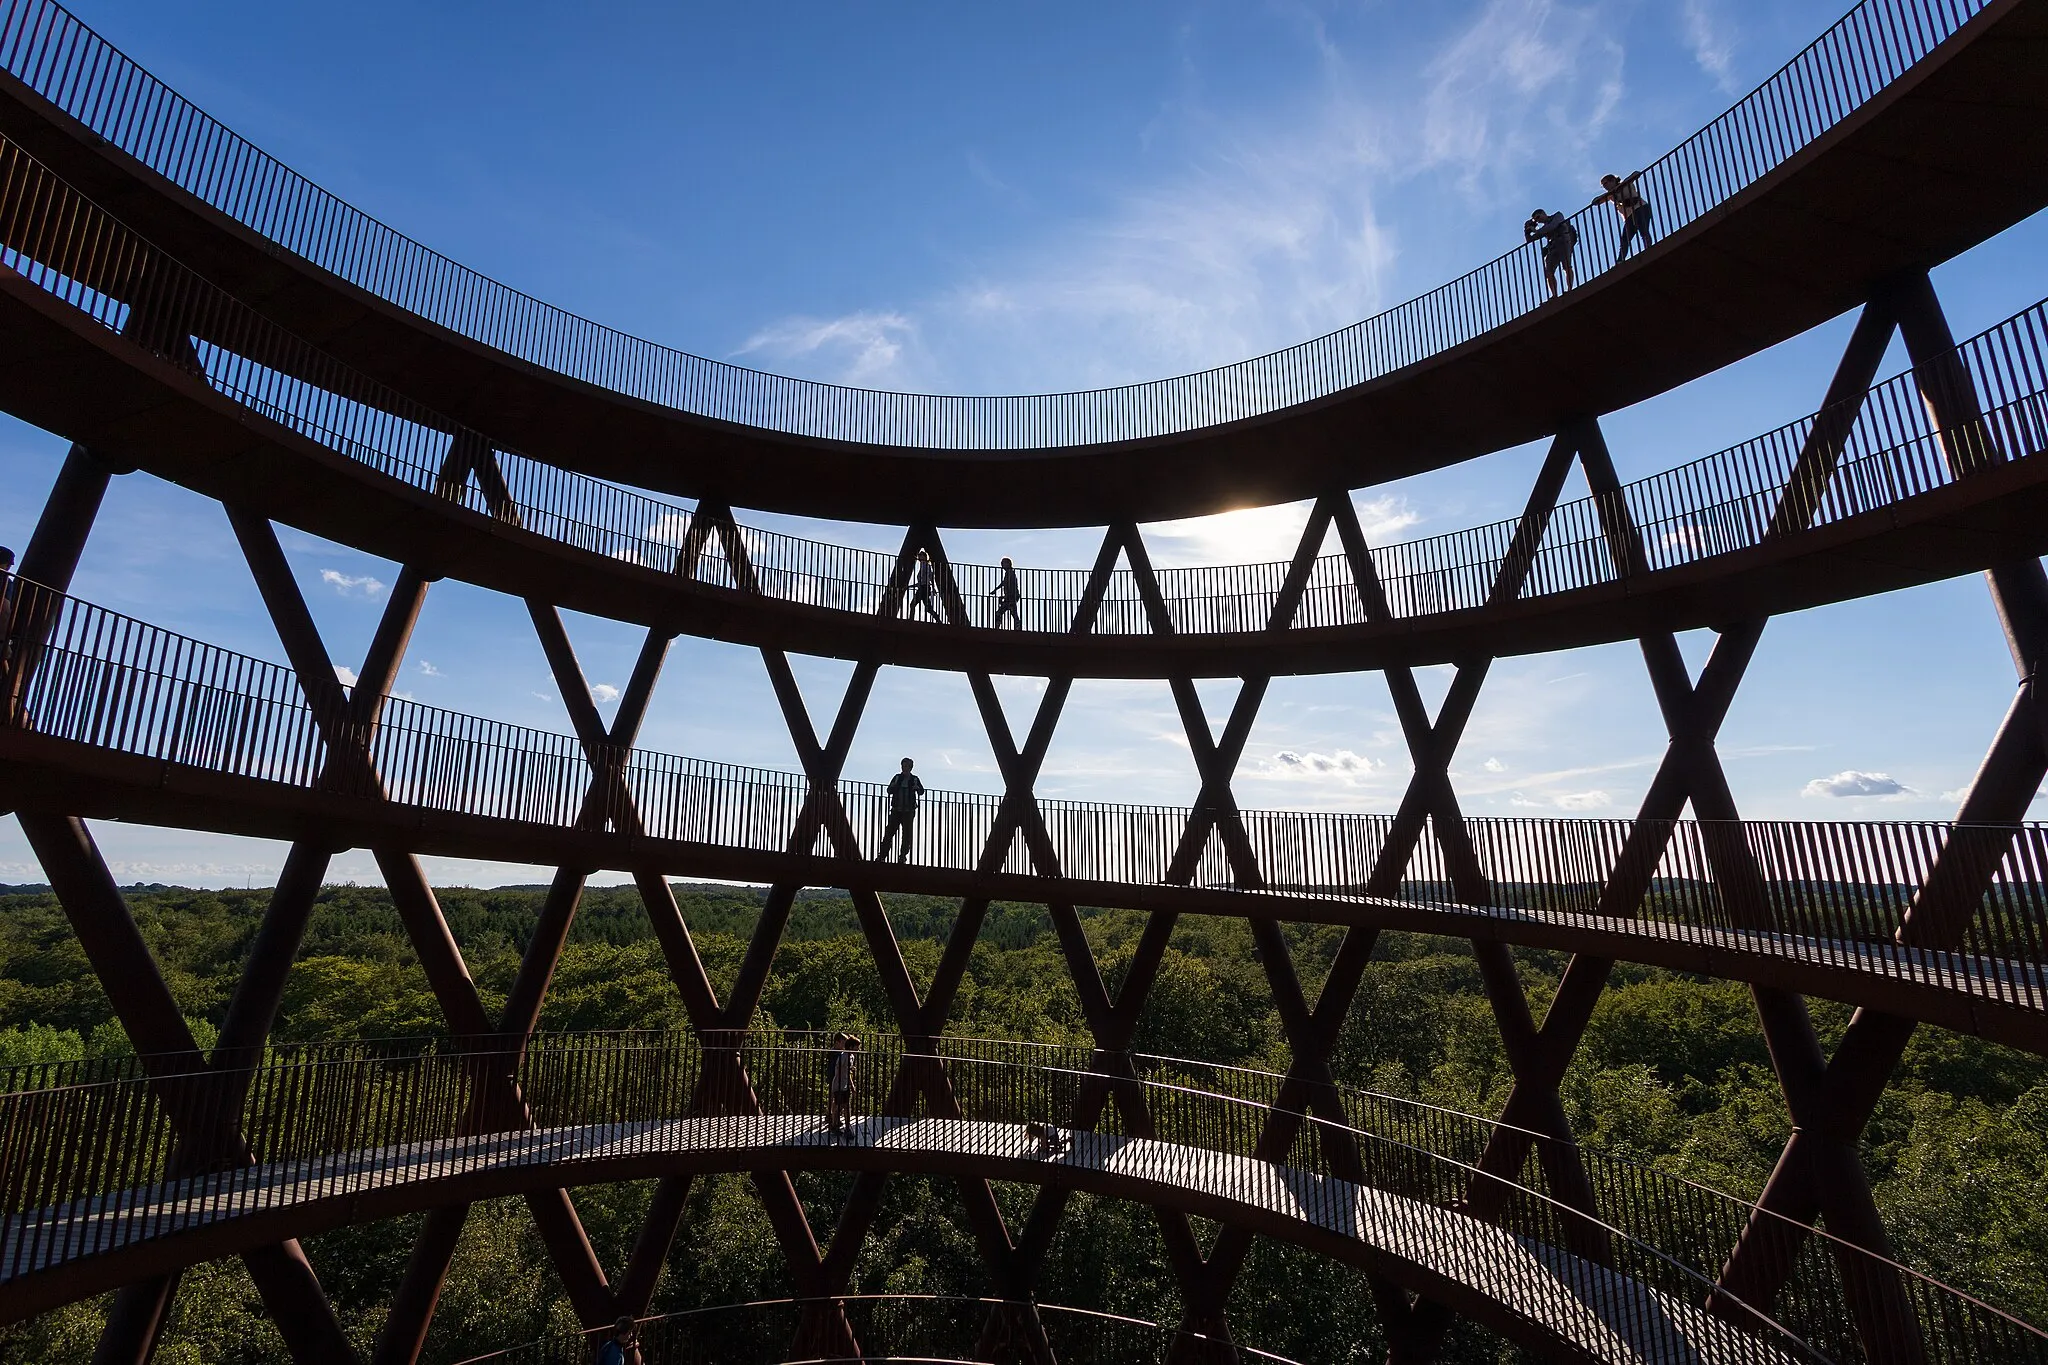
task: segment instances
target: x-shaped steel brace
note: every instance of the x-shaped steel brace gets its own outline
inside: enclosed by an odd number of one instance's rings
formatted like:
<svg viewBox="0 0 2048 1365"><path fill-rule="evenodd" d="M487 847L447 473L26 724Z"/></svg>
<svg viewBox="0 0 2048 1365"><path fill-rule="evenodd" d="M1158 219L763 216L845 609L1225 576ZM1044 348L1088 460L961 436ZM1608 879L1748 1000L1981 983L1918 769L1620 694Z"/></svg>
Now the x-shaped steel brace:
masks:
<svg viewBox="0 0 2048 1365"><path fill-rule="evenodd" d="M402 659L427 589L427 579L407 565L387 602L357 686L343 698L332 664L268 522L230 508L230 518L305 694L328 743L329 763L323 782L356 787L373 797L382 795L370 751L376 720ZM374 849L404 926L452 1031L459 1037L529 1036L583 887L581 874L558 874L504 1019L492 1026L418 859L393 848ZM467 1206L442 1209L430 1214L377 1350L378 1362L413 1360L419 1352ZM588 1326L606 1321L616 1307L566 1190L529 1195L528 1203L579 1316ZM512 1093L510 1073L485 1080L489 1091Z"/></svg>
<svg viewBox="0 0 2048 1365"><path fill-rule="evenodd" d="M207 1066L83 821L23 814L17 817L47 871L90 961L138 1053L190 1060L166 1063L175 1071ZM198 1116L168 1107L179 1128L179 1163L200 1166L222 1160L248 1160L236 1120L247 1088L246 1070L275 1018L287 973L327 865L327 850L299 845L290 853L235 989L209 1068L222 1073ZM351 1363L355 1360L312 1267L295 1239L246 1254L244 1260L296 1361ZM22 575L60 592L68 589L115 471L75 443L70 449L23 558ZM167 1318L179 1278L175 1273L128 1286L117 1294L95 1356L110 1362L145 1360L152 1351ZM12 621L14 684L25 684L35 659L47 621ZM182 354L191 356L190 338L180 338Z"/></svg>
<svg viewBox="0 0 2048 1365"><path fill-rule="evenodd" d="M1858 1008L1833 1056L1823 1064L1815 1051L1799 1057L1797 1093L1786 1088L1796 1125L1759 1200L1760 1210L1722 1271L1721 1284L1749 1303L1768 1305L1792 1274L1801 1242L1796 1227L1824 1215L1838 1236L1882 1248L1882 1231L1872 1208L1868 1242L1853 1223L1837 1225L1839 1208L1859 1209L1855 1194L1868 1192L1855 1148L1916 1027L1913 1021L1870 1008ZM2024 816L2048 769L2048 726L2032 684L2048 657L2048 582L2037 559L1997 565L1985 575L2023 683L1958 811L1957 822L1908 908L1897 937L1902 944L1937 949L1958 945L2011 847L2012 829ZM1921 273L1894 283L1887 298L1908 348L1917 382L1953 473L1960 478L2004 458L1989 438L1974 383L1956 348L1929 280ZM1919 1341L1895 1320L1881 1348L1885 1359L1917 1359Z"/></svg>

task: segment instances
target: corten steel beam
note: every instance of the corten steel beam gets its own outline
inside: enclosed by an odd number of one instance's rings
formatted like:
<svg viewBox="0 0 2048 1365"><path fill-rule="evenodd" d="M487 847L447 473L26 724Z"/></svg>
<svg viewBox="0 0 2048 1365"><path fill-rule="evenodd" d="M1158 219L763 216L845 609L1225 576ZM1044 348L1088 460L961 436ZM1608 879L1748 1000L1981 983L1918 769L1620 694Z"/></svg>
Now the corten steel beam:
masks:
<svg viewBox="0 0 2048 1365"><path fill-rule="evenodd" d="M1985 576L2022 684L1957 814L1958 824L1910 905L1898 935L1900 942L1931 947L1955 945L1968 931L1970 919L2011 845L2010 828L2023 818L2048 769L2048 736L2032 685L2048 655L2048 582L2037 559L1995 566ZM1915 1021L1864 1007L1858 1009L1823 1073L1806 1080L1809 1122L1796 1125L1759 1199L1759 1209L1802 1224L1833 1215L1844 1179L1862 1180L1857 1148L1863 1130L1911 1040ZM1938 300L1924 275L1915 275L1896 286L1899 327L1915 366L1916 381L1941 434L1945 456L1957 473L1992 468L2005 457L1988 437L1975 385L1967 370L1940 350L1953 342ZM1723 1285L1751 1302L1769 1302L1790 1276L1800 1238L1759 1215L1739 1242L1722 1273Z"/></svg>
<svg viewBox="0 0 2048 1365"><path fill-rule="evenodd" d="M111 1005L147 1069L160 1077L200 1071L206 1062L83 821L23 813L17 816L97 977L107 986ZM353 1365L356 1359L311 1267L295 1241L243 1253L246 1266L294 1360L319 1365ZM183 1149L214 1152L226 1141L239 1146L239 1135L228 1136L233 1122L215 1110L210 1098L197 1113L168 1091L166 1109ZM152 1351L168 1305L169 1285L140 1289L109 1326L128 1334L124 1349Z"/></svg>
<svg viewBox="0 0 2048 1365"><path fill-rule="evenodd" d="M908 1111L920 1093L936 1113L958 1110L942 1072L918 1063L914 1054L932 1053L964 973L989 902L984 898L964 899L928 992L920 999L882 904L873 891L854 889L850 893L899 1031L913 1055L885 1103L885 1112ZM823 807L839 853L858 859L860 851L842 815L824 807L823 789L835 788L831 800L836 805L836 781L871 688L873 671L865 672L850 686L829 741L821 747L785 659L777 656L767 661L793 738L812 776L813 799ZM818 1271L833 1296L843 1292L884 1193L886 1176L879 1173L858 1178ZM958 1192L990 1272L1006 1296L1017 1279L1010 1271L1015 1252L989 1183L962 1180ZM965 611L935 528L913 528L899 557L897 578L904 578L917 548L929 554L944 611L952 622L964 621ZM817 1346L820 1333L828 1342L850 1332L841 1309L827 1322L805 1322L797 1346ZM1007 828L992 832L982 862L999 864L1014 834ZM1030 1313L1012 1324L1027 1333L1036 1328L1042 1345L1042 1329ZM993 688L984 674L976 678L978 698ZM1048 739L1058 706L1041 728ZM802 1253L802 1245L791 1239L784 1244Z"/></svg>
<svg viewBox="0 0 2048 1365"><path fill-rule="evenodd" d="M1695 816L1708 823L1702 844L1732 923L1767 932L1773 927L1764 879L1739 825L1740 816L1714 746L1690 730L1694 692L1675 638L1669 632L1645 635L1641 644L1654 690L1674 742L1673 755L1682 765ZM1765 1041L1795 1126L1813 1122L1824 1060L1804 999L1793 992L1752 984L1751 993ZM1859 1337L1871 1359L1913 1365L1924 1356L1900 1282L1835 1243ZM1823 1184L1831 1196L1824 1205L1830 1230L1836 1237L1887 1258L1891 1252L1876 1205L1854 1154L1842 1150ZM1603 438L1592 426L1582 457L1591 485L1602 500L1603 522L1617 566L1643 558L1642 537L1625 502ZM1874 325L1853 335L1846 367L1861 344L1873 346Z"/></svg>
<svg viewBox="0 0 2048 1365"><path fill-rule="evenodd" d="M231 521L308 699L326 716L333 771L357 771L375 779L368 755L369 738L401 664L427 590L427 577L410 564L401 571L375 632L356 685L344 702L330 660L267 521L231 510ZM503 1029L493 1030L417 859L389 848L375 850L406 928L451 1028L459 1035L480 1036L507 1030L529 1034L540 1002L581 891L582 877L558 879L541 932L532 943ZM421 1346L448 1262L463 1219L444 1211L431 1220L402 1282L397 1311L388 1320L377 1350L380 1360L413 1360ZM615 1307L566 1193L529 1196L528 1203L574 1304L588 1326L604 1322ZM447 466L467 465L465 477L491 454L469 450L460 439L452 443Z"/></svg>
<svg viewBox="0 0 2048 1365"><path fill-rule="evenodd" d="M1700 782L1702 752L1708 754L1762 633L1762 618L1724 628L1697 683L1667 677L1659 695L1670 735L1669 746L1646 792L1635 827L1603 889L1599 912L1612 916L1633 914L1649 887L1671 833L1668 822L1677 819ZM1498 1129L1479 1165L1494 1176L1519 1171L1530 1144L1519 1129L1554 1130L1557 1089L1614 965L1611 958L1577 952L1570 961L1535 1039L1522 1044L1522 1058ZM1862 314L1828 391L1823 413L1804 444L1772 523L1774 535L1799 529L1818 506L1891 336L1897 314L1889 295L1880 295ZM1645 643L1646 659L1668 675L1670 650Z"/></svg>
<svg viewBox="0 0 2048 1365"><path fill-rule="evenodd" d="M54 313L14 328L0 324L0 398L29 420L218 499L390 558L518 596L541 595L561 606L744 644L945 669L967 666L1032 675L1153 677L1349 671L1450 661L1479 652L1499 656L1635 638L1645 630L1718 625L1730 618L1792 610L1981 570L1990 559L2048 551L2048 462L2014 461L1969 484L1948 485L1790 537L1659 571L1640 581L1599 583L1465 612L1434 613L1385 623L1300 628L1269 639L1258 633L1078 635L1051 631L945 630L843 610L770 601L756 592L697 585L657 563L636 563L544 536L377 472L201 385L90 321ZM30 401L65 383L91 387L92 403L44 410ZM0 271L0 311L13 308L12 291L37 287ZM47 307L77 314L68 304L44 296Z"/></svg>
<svg viewBox="0 0 2048 1365"><path fill-rule="evenodd" d="M60 902L137 1051L166 1053L174 1070L197 1071L206 1065L84 822L23 814L17 817L56 886L61 865L69 895L60 890ZM326 861L323 854L290 861L263 921L252 958L240 978L221 1037L219 1058L232 1067L237 1050L251 1048L266 1036ZM60 591L69 587L114 472L75 444L68 454L20 564L24 574ZM355 1360L312 1269L295 1241L246 1255L245 1262L296 1360L322 1362ZM107 1364L147 1361L155 1350L175 1296L176 1275L140 1284L118 1295L94 1355ZM231 1081L210 1121L186 1122L180 1144L188 1154L209 1154L239 1143L224 1130L241 1105ZM12 688L27 683L48 621L10 620Z"/></svg>
<svg viewBox="0 0 2048 1365"><path fill-rule="evenodd" d="M1150 916L1116 1002L1111 1002L1072 902L1056 899L1047 905L1095 1046L1092 1065L1104 1078L1100 1084L1082 1084L1066 1125L1084 1130L1094 1127L1107 1103L1114 1099L1132 1132L1150 1132L1149 1112L1127 1050L1165 952L1176 917L1171 911ZM1018 747L990 677L970 673L970 683L1005 785L1005 805L984 849L983 866L998 866L1021 831L1030 857L1041 873L1057 878L1060 867L1032 789L1071 687L1071 679L1051 678L1023 746ZM998 1288L1007 1297L1028 1301L1065 1207L1068 1192L1048 1187L1039 1192L1019 1237L1012 1242L991 1202L966 1201L977 1237ZM1186 1216L1156 1209L1169 1261L1189 1296L1197 1289L1203 1259ZM1135 528L1110 528L1092 581L1107 582L1107 569L1136 537ZM984 1327L983 1344L1020 1329L1034 1343L1043 1327L999 1310ZM1092 623L1085 611L1073 628L1085 631ZM1100 602L1099 590L1090 593L1086 603ZM950 958L959 939L957 934L948 946ZM1141 563L1142 546L1130 557Z"/></svg>
<svg viewBox="0 0 2048 1365"><path fill-rule="evenodd" d="M1648 889L1671 833L1668 822L1677 819L1705 773L1726 792L1712 745L1764 628L1761 618L1724 628L1696 685L1686 679L1673 647L1644 643L1671 740L1643 800L1636 825L1603 889L1599 912L1615 916L1633 914ZM1829 388L1821 415L1805 441L1772 522L1772 535L1784 535L1803 528L1819 506L1897 321L1896 291L1881 291L1862 313ZM1490 1145L1481 1168L1498 1174L1519 1169L1528 1145L1514 1129L1541 1126L1530 1106L1556 1089L1611 970L1613 960L1580 953L1570 961L1540 1032L1540 1045L1528 1055L1529 1071L1519 1073L1503 1113L1504 1126ZM1633 554L1633 546L1624 541L1621 554Z"/></svg>
<svg viewBox="0 0 2048 1365"><path fill-rule="evenodd" d="M1255 918L1250 924L1294 1058L1257 1148L1261 1154L1285 1153L1312 1112L1342 1127L1349 1122L1330 1070L1329 1056L1376 942L1375 930L1348 930L1315 1008L1308 1005L1278 921ZM1430 721L1411 672L1389 669L1389 682L1416 764L1404 820L1388 838L1372 883L1397 889L1428 817L1449 858L1460 893L1483 905L1488 896L1448 782L1448 765L1485 673L1484 661L1462 667L1438 721ZM1228 785L1265 682L1248 678L1220 742L1213 742L1191 687L1177 688L1184 726L1204 782L1203 805L1222 835L1239 883L1262 884ZM1312 562L1331 524L1336 526L1363 608L1372 619L1386 617L1386 600L1347 494L1320 500L1307 525L1268 629L1287 628ZM1561 437L1547 457L1492 594L1498 597L1518 593L1560 491L1571 452ZM1431 1332L1416 1329L1415 1308L1396 1287L1374 1276L1370 1282L1394 1362L1431 1360L1436 1350ZM1207 1262L1208 1303L1223 1303L1250 1247L1250 1234L1241 1227L1225 1226ZM1332 1151L1333 1160L1363 1176L1355 1148Z"/></svg>
<svg viewBox="0 0 2048 1365"><path fill-rule="evenodd" d="M1466 344L1288 412L1191 433L1105 445L1018 450L1002 458L789 436L679 413L503 356L381 300L274 246L101 140L10 79L0 121L79 185L208 276L361 367L478 428L519 413L521 436L538 455L608 478L812 516L882 518L907 505L917 516L954 525L1098 524L1113 517L1166 518L1305 497L1341 483L1388 479L1538 437L1574 411L1613 411L1720 367L1855 306L1867 282L1904 266L1941 260L2025 217L2044 201L2044 112L2030 39L2039 22L2040 0L1995 0L1958 37L1775 171L1632 261Z"/></svg>

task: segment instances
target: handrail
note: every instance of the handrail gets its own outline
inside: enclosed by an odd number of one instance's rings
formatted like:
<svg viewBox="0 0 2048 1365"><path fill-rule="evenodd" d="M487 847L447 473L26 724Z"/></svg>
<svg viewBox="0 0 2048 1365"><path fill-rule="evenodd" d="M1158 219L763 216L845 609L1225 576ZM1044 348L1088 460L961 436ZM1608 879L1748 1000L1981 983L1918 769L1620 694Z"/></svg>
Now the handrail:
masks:
<svg viewBox="0 0 2048 1365"><path fill-rule="evenodd" d="M1546 298L1536 248L1520 246L1430 292L1336 332L1266 355L1178 377L1105 389L1042 395L975 397L883 392L782 377L693 355L640 339L548 305L453 262L348 205L253 146L158 81L53 0L9 0L0 7L0 67L121 150L255 232L379 298L509 356L623 395L725 422L803 437L935 449L1033 449L1145 439L1242 420L1331 395L1447 350L1537 309ZM1912 68L1985 8L1990 0L1864 0L1771 77L1642 173L1638 186L1654 206L1660 237L1698 220L1787 161ZM1607 272L1621 234L1617 214L1597 206L1577 212L1582 279Z"/></svg>
<svg viewBox="0 0 2048 1365"><path fill-rule="evenodd" d="M742 1365L746 1362L878 1362L912 1359L969 1365L977 1356L939 1357L933 1351L971 1345L993 1316L1036 1325L1053 1348L1053 1360L1135 1363L1198 1360L1207 1365L1297 1365L1289 1359L1190 1329L1102 1311L1022 1300L931 1294L849 1294L836 1299L780 1298L699 1308L639 1319L639 1343L644 1365ZM587 1365L611 1329L599 1328L572 1334L559 1330L527 1344L466 1359L458 1365ZM850 1327L859 1355L793 1355L792 1340L819 1318Z"/></svg>
<svg viewBox="0 0 2048 1365"><path fill-rule="evenodd" d="M929 790L910 832L907 859L918 866L991 876L1052 877L1085 884L1093 897L1173 883L1197 888L1422 906L1456 916L1631 934L1933 984L2024 1011L2048 1011L2048 823L1966 827L1944 822L1719 822L1467 817L1463 829L1481 886L1464 883L1443 838L1422 837L1402 867L1380 867L1394 817L1310 811L1241 811L1245 865L1234 865L1227 839L1209 833L1197 848L1181 848L1196 813L1186 807L1048 800L1035 803L1053 864L1042 865L1023 835L990 846L1005 804L995 795ZM355 799L597 834L611 829L703 848L817 856L828 881L830 865L878 847L888 808L882 783L842 781L820 805L803 775L632 749L584 750L577 739L387 697L370 723L309 705L290 669L195 641L16 578L12 591L14 660L0 675L0 731L15 729L166 763Z"/></svg>
<svg viewBox="0 0 2048 1365"><path fill-rule="evenodd" d="M1488 1175L1423 1106L1377 1111L1368 1125L1290 1113L1297 1134L1282 1151L1265 1136L1284 1078L1235 1094L1149 1078L1119 1078L1089 1069L1086 1049L1071 1049L1072 1065L1046 1064L1047 1048L941 1044L940 1055L910 1053L895 1038L875 1037L861 1054L854 1141L883 1141L888 1119L961 1120L971 1127L944 1135L946 1149L1014 1159L1032 1155L1020 1125L1030 1120L1066 1128L1100 1112L1103 1137L1172 1144L1171 1178L1245 1203L1284 1208L1339 1235L1360 1236L1354 1186L1394 1196L1408 1205L1372 1204L1366 1225L1400 1228L1401 1253L1413 1261L1450 1250L1509 1306L1555 1305L1560 1284L1577 1300L1642 1311L1641 1297L1615 1301L1616 1273L1650 1289L1670 1314L1704 1303L1731 1331L1716 1341L1735 1359L1857 1360L1857 1324L1923 1339L1929 1360L2048 1361L2048 1336L1915 1271L1732 1198L1627 1162L1591 1160L1583 1168L1593 1205L1579 1208L1549 1182L1554 1156L1590 1156L1567 1142L1533 1154L1511 1178ZM520 1040L446 1039L418 1048L302 1047L282 1061L0 1094L0 1209L8 1215L0 1248L0 1281L56 1268L72 1260L295 1199L350 1197L399 1178L411 1183L457 1176L489 1163L564 1169L610 1152L694 1150L760 1141L759 1118L824 1113L823 1049L741 1034L704 1048L684 1034L570 1034ZM1736 1240L1758 1228L1795 1240L1792 1277L1767 1316L1713 1284ZM1490 1242L1455 1219L1483 1219L1515 1240ZM698 1137L679 1136L675 1123L704 1118ZM776 1130L776 1141L804 1140L805 1130ZM1457 1217L1422 1219L1418 1205Z"/></svg>
<svg viewBox="0 0 2048 1365"><path fill-rule="evenodd" d="M533 460L395 392L315 348L163 254L11 142L0 136L0 265L162 357L261 418L401 482L570 547L753 597L892 619L914 610L899 556L735 525L727 532L685 506ZM1604 495L1559 504L1534 549L1519 543L1513 519L1368 550L1377 593L1363 591L1345 554L1313 559L1295 605L1277 626L1304 629L1423 617L1493 604L1506 560L1518 555L1516 598L1562 593L1688 565L1888 507L2048 448L2048 300L1960 344L1938 382L1970 386L1983 415L1957 430L1937 425L1909 370L1850 401ZM1157 570L1153 577L1168 621L1179 636L1272 630L1292 566L1276 563ZM1018 629L1046 633L1146 634L1154 631L1144 578L1119 568L1091 594L1089 569L1018 568ZM954 626L998 627L1000 566L952 563L930 615ZM1635 532L1635 552L1619 553L1612 538L1616 512Z"/></svg>

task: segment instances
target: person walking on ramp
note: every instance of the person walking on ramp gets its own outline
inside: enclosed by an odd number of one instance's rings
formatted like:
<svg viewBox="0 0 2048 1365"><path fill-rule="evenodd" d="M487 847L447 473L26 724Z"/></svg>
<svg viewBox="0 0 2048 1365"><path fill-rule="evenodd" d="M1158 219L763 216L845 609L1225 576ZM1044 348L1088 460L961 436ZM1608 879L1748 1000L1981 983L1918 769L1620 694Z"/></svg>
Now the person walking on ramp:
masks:
<svg viewBox="0 0 2048 1365"><path fill-rule="evenodd" d="M1643 173L1640 169L1624 178L1609 174L1601 176L1604 193L1591 202L1593 206L1611 202L1623 221L1623 229L1615 264L1619 265L1628 255L1632 241L1639 240L1645 249L1654 241L1651 232L1652 208L1636 187L1636 182Z"/></svg>
<svg viewBox="0 0 2048 1365"><path fill-rule="evenodd" d="M1019 612L1021 592L1013 563L1010 557L1004 557L1001 562L1001 574L999 582L989 595L997 597L997 608L994 620L994 627L1000 629L1007 615L1013 628L1021 629L1021 618Z"/></svg>
<svg viewBox="0 0 2048 1365"><path fill-rule="evenodd" d="M880 849L876 856L876 862L886 861L892 841L900 830L902 835L897 861L903 864L909 855L914 823L925 789L920 779L913 774L913 760L905 756L901 762L901 769L888 783L887 790L889 815Z"/></svg>
<svg viewBox="0 0 2048 1365"><path fill-rule="evenodd" d="M912 597L910 605L913 611L921 606L929 619L935 622L942 622L942 617L936 606L935 572L928 550L919 549Z"/></svg>
<svg viewBox="0 0 2048 1365"><path fill-rule="evenodd" d="M1524 226L1525 242L1541 240L1541 259L1549 297L1556 298L1560 292L1558 277L1560 270L1564 276L1566 289L1575 288L1576 282L1573 255L1578 239L1577 229L1564 214L1550 214L1538 207Z"/></svg>
<svg viewBox="0 0 2048 1365"><path fill-rule="evenodd" d="M835 1040L835 1048L829 1060L828 1085L828 1124L835 1138L845 1138L850 1127L857 1090L857 1063L861 1042L857 1036L842 1032Z"/></svg>

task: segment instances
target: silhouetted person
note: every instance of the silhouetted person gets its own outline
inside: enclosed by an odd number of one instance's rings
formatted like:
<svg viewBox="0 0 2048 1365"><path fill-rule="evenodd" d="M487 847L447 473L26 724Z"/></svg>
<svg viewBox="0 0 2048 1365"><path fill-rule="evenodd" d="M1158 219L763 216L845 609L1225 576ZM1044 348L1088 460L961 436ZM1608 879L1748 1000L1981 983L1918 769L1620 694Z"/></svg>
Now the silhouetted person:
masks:
<svg viewBox="0 0 2048 1365"><path fill-rule="evenodd" d="M1652 208L1636 187L1635 181L1644 173L1640 170L1624 177L1608 174L1601 177L1604 193L1591 202L1595 206L1604 203L1612 203L1624 222L1616 261L1617 266L1629 253L1632 241L1639 240L1645 249L1652 243Z"/></svg>
<svg viewBox="0 0 2048 1365"><path fill-rule="evenodd" d="M998 599L994 622L995 628L1001 628L1006 615L1013 627L1021 629L1021 618L1019 612L1021 593L1012 559L1004 557L1001 562L1001 574L999 582L990 594Z"/></svg>
<svg viewBox="0 0 2048 1365"><path fill-rule="evenodd" d="M928 551L919 549L911 605L913 609L921 605L929 618L936 622L944 620L937 608L935 597L935 572Z"/></svg>
<svg viewBox="0 0 2048 1365"><path fill-rule="evenodd" d="M861 1046L859 1038L846 1032L837 1036L828 1074L828 1124L835 1137L843 1137L850 1120L857 1089L857 1055Z"/></svg>
<svg viewBox="0 0 2048 1365"><path fill-rule="evenodd" d="M642 1365L643 1358L638 1344L637 1323L631 1315L622 1315L616 1320L612 1333L598 1349L597 1365Z"/></svg>
<svg viewBox="0 0 2048 1365"><path fill-rule="evenodd" d="M1036 1144L1034 1155L1050 1157L1063 1155L1071 1149L1071 1141L1060 1129L1050 1124L1033 1121L1026 1124L1026 1133Z"/></svg>
<svg viewBox="0 0 2048 1365"><path fill-rule="evenodd" d="M887 787L889 815L884 835L876 861L886 861L891 844L899 830L902 835L898 863L906 861L910 848L914 823L925 788L920 779L913 775L913 761L907 757L902 759L900 772L892 777Z"/></svg>
<svg viewBox="0 0 2048 1365"><path fill-rule="evenodd" d="M1560 271L1565 276L1565 289L1574 288L1576 283L1573 255L1578 239L1577 229L1564 214L1550 214L1538 207L1524 226L1525 241L1541 241L1541 258L1549 297L1556 298L1560 292L1558 277Z"/></svg>
<svg viewBox="0 0 2048 1365"><path fill-rule="evenodd" d="M0 668L4 668L13 653L11 629L20 582L14 574L15 555L11 548L0 546Z"/></svg>

